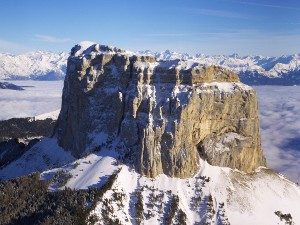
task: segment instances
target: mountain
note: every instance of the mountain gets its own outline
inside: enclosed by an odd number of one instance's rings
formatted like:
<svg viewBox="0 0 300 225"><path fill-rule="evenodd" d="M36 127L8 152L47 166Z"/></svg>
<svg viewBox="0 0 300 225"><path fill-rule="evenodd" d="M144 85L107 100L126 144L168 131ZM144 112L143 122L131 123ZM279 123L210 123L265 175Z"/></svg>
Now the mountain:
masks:
<svg viewBox="0 0 300 225"><path fill-rule="evenodd" d="M162 60L176 59L180 59L190 61L194 61L200 63L204 65L214 65L221 66L228 69L232 70L238 74L242 82L243 82L249 85L296 85L300 84L300 54L289 55L278 57L249 56L242 57L237 54L233 54L228 56L222 55L209 56L202 54L197 54L194 56L190 56L187 54L182 54L170 51L169 50L158 53L157 52L153 52L149 51L141 51L137 54L144 55L150 55Z"/></svg>
<svg viewBox="0 0 300 225"><path fill-rule="evenodd" d="M36 80L60 80L64 79L68 54L64 52L57 54L51 52L39 51L31 52L19 55L15 55L4 53L0 53L0 79L13 80L25 80L29 79Z"/></svg>
<svg viewBox="0 0 300 225"><path fill-rule="evenodd" d="M63 93L62 108L52 137L43 139L30 148L17 159L0 169L0 178L5 181L0 183L0 209L4 212L0 222L4 224L192 224L247 224L251 225L296 224L300 223L300 187L283 176L267 168L261 147L256 95L255 90L240 82L236 74L224 68L215 66L204 66L198 62L176 60L162 61L150 56L140 56L124 50L87 42L74 46L69 57Z"/></svg>
<svg viewBox="0 0 300 225"><path fill-rule="evenodd" d="M25 90L22 86L18 86L8 82L0 82L0 88L3 89L18 90Z"/></svg>
<svg viewBox="0 0 300 225"><path fill-rule="evenodd" d="M134 54L141 55L145 55L152 56L160 60L173 60L178 59L187 60L191 58L187 53L178 53L173 51L167 50L160 52L153 52L149 50L145 50L147 51L139 51Z"/></svg>
<svg viewBox="0 0 300 225"><path fill-rule="evenodd" d="M196 62L191 63L178 60L160 61L150 56L137 56L124 50L98 45L91 45L85 49L81 46L74 47L68 62L68 71L65 80L66 84L63 91L62 107L55 133L61 146L71 151L75 156L79 156L84 152L102 145L106 146L112 140L120 140L117 146L121 146L136 155L135 165L138 172L148 176L155 176L164 173L170 176L187 177L198 171L199 153L214 165L221 165L249 172L265 164L260 145L257 102L255 91L251 88L239 82L238 75L221 67L210 66L206 67ZM214 146L223 146L219 157L214 150Z"/></svg>
<svg viewBox="0 0 300 225"><path fill-rule="evenodd" d="M195 61L204 65L217 65L235 71L239 75L242 82L251 85L296 85L300 84L300 56L299 54L276 57L250 56L241 57L237 54L233 54L228 56L220 55L211 56L202 54L196 54L195 56L191 56L185 53L179 53L168 50L160 52L155 52L148 50L144 51L139 51L134 54L152 56L160 60L173 60L178 59L190 61ZM48 80L57 80L64 79L68 54L64 52L57 54L49 52L37 51L19 55L13 55L4 53L0 53L0 79L6 79L10 80L19 79Z"/></svg>

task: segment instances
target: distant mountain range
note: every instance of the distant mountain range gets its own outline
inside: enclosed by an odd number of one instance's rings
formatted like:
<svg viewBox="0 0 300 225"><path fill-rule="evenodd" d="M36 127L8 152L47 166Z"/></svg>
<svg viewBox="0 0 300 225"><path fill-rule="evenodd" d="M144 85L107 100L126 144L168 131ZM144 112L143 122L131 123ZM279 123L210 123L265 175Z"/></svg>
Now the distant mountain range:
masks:
<svg viewBox="0 0 300 225"><path fill-rule="evenodd" d="M300 54L288 55L278 57L248 56L242 57L237 54L233 54L228 56L224 55L220 55L210 56L202 54L197 54L193 56L186 54L179 53L168 50L161 52L154 52L148 50L136 52L136 54L154 56L161 60L172 60L176 59L187 60L192 60L207 65L218 65L234 71L238 73L242 82L252 85L300 85ZM0 79L11 80L29 79L34 80L59 80L64 79L67 61L69 54L65 52L57 54L51 52L37 51L18 55L0 53Z"/></svg>
<svg viewBox="0 0 300 225"><path fill-rule="evenodd" d="M11 80L60 80L64 79L66 70L66 66L68 57L68 53L63 52L59 54L54 53L50 52L40 51L31 52L19 55L15 55L4 53L0 53L0 79Z"/></svg>
<svg viewBox="0 0 300 225"><path fill-rule="evenodd" d="M176 59L191 60L207 65L216 65L221 66L234 71L238 74L242 82L251 85L300 85L300 54L289 55L285 55L280 57L248 56L242 57L237 54L233 54L228 56L224 55L220 55L210 56L202 54L197 54L194 56L189 56L188 54L184 54L173 52L167 50L163 52L152 52L148 50L138 52L138 54L145 55L143 54L154 56L159 59L164 60L171 60Z"/></svg>

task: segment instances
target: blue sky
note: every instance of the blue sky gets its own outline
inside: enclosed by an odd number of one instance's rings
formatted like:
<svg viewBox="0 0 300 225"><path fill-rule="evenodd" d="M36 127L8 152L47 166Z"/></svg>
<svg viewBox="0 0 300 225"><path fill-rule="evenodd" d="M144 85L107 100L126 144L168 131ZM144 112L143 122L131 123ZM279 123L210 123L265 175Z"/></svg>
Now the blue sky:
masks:
<svg viewBox="0 0 300 225"><path fill-rule="evenodd" d="M237 53L241 55L254 54L280 56L278 55L300 53L300 0L294 0L204 0L153 0L149 1L139 0L87 0L83 1L75 0L70 1L56 0L0 0L0 52L7 52L16 54L36 50L47 50L55 52L70 51L71 47L84 40L94 41L98 43L111 45L134 51L149 49L155 51L159 51L168 49L180 52L186 52L190 54L203 53L208 55Z"/></svg>

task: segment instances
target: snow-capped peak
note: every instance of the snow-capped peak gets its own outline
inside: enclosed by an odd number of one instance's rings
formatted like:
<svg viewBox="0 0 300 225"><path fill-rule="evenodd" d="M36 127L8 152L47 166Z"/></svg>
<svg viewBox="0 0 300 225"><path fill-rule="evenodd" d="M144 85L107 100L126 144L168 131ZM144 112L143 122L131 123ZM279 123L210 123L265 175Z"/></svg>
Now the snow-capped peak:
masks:
<svg viewBox="0 0 300 225"><path fill-rule="evenodd" d="M0 53L0 79L17 79L48 80L59 80L64 79L65 74L66 70L66 66L68 57L68 53L63 52L59 54L54 53L45 51L36 51L34 52L30 52L18 55L14 55L10 54Z"/></svg>
<svg viewBox="0 0 300 225"><path fill-rule="evenodd" d="M146 55L155 57L159 60L172 60L179 59L188 61L192 60L204 65L217 65L234 71L239 74L241 81L248 84L300 84L300 76L297 75L300 73L300 54L285 55L280 57L275 57L256 55L251 55L242 57L235 53L229 56L223 55L218 55L210 56L203 54L196 54L194 57L186 53L180 53L169 50L155 52L150 50L131 52L104 45L96 45L94 42L84 41L74 47L75 55L89 54L88 48L98 48L99 52L116 52L121 51L127 54ZM51 80L64 79L67 61L69 54L64 51L58 54L45 51L36 51L19 55L15 55L7 53L0 53L0 79L22 79Z"/></svg>

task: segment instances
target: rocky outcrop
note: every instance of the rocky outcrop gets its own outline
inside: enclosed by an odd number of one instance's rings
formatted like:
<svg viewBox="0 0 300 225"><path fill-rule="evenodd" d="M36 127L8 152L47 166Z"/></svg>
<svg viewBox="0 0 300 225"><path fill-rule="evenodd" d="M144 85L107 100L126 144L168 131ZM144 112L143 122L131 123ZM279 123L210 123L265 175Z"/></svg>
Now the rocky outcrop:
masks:
<svg viewBox="0 0 300 225"><path fill-rule="evenodd" d="M69 57L63 93L62 107L55 133L61 146L69 150L78 157L82 154L100 146L108 146L122 152L129 153L134 159L138 171L147 176L153 177L159 174L164 173L170 176L183 177L188 177L194 174L199 168L200 157L215 165L235 168L248 172L252 171L259 166L265 166L265 160L261 149L256 95L253 89L239 82L238 76L234 73L219 67L211 66L206 67L199 64L181 60L165 61L159 61L149 56L137 56L120 49L89 43L74 46Z"/></svg>

